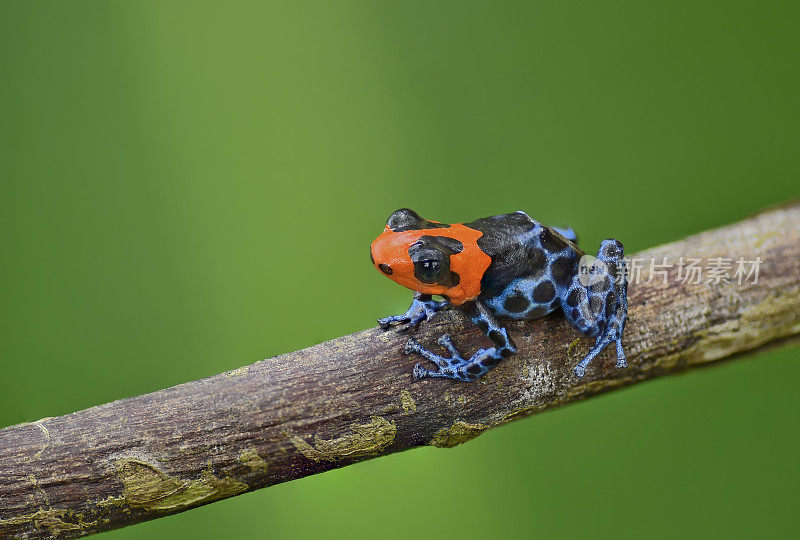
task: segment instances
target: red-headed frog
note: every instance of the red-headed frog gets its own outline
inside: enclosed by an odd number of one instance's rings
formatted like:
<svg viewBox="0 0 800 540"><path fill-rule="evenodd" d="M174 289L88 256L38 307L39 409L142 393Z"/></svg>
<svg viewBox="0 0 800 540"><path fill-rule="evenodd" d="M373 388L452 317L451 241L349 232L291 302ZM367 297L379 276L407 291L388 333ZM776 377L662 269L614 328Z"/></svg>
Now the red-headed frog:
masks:
<svg viewBox="0 0 800 540"><path fill-rule="evenodd" d="M374 266L390 279L414 291L412 303L405 314L378 319L378 323L384 330L396 325L400 331L411 331L445 307L461 308L491 341L492 347L479 350L467 359L460 355L448 333L437 340L449 353L449 359L429 351L412 338L406 343L405 352L419 354L439 368L433 371L417 363L413 371L414 378L440 377L473 382L518 349L498 318L535 319L561 308L568 322L579 332L596 340L592 349L574 369L576 376L582 377L591 361L611 343L615 344L619 369L627 366L621 342L627 316L627 289L623 245L612 238L603 241L595 258L586 255L577 245L577 237L571 230L545 226L522 211L479 219L468 223L448 224L426 220L410 209L400 209L391 214L382 233L371 244L371 255Z"/></svg>

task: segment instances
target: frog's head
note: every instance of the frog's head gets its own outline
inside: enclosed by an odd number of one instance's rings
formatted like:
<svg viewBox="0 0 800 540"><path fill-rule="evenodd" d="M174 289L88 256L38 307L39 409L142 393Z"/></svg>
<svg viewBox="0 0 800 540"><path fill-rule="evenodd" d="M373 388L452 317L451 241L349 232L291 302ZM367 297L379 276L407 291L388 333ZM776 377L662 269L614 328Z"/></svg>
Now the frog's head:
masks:
<svg viewBox="0 0 800 540"><path fill-rule="evenodd" d="M371 256L374 266L391 279L404 286L421 293L445 295L460 283L460 275L451 269L451 257L463 251L463 243L457 239L447 235L451 225L426 220L410 209L400 209L390 215L383 233L374 240L371 246Z"/></svg>

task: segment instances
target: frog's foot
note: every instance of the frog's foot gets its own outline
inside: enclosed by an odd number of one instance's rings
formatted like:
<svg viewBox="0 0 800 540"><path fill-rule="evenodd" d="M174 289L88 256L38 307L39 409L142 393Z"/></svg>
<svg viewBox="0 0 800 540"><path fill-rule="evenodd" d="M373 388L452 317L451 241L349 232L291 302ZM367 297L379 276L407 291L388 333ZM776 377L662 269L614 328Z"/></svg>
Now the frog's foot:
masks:
<svg viewBox="0 0 800 540"><path fill-rule="evenodd" d="M446 306L448 302L440 301L435 301L431 299L421 299L415 297L406 313L399 315L382 318L377 321L381 329L386 330L393 326L397 326L398 333L407 333L416 330L419 325L425 320L432 318L435 314Z"/></svg>
<svg viewBox="0 0 800 540"><path fill-rule="evenodd" d="M583 377L589 363L609 345L614 342L617 356L616 368L627 368L627 362L622 343L622 336L627 317L627 300L624 296L617 304L616 308L610 315L603 331L597 338L594 346L579 364L575 366L574 371L577 377ZM623 284L623 294L627 293Z"/></svg>
<svg viewBox="0 0 800 540"><path fill-rule="evenodd" d="M574 367L576 377L583 377L590 362L612 343L616 345L617 360L616 367L621 368L628 367L622 344L622 337L627 318L627 285L623 247L621 243L611 238L602 242L596 259L602 264L594 263L592 267L593 274L575 276L562 301L562 308L569 323L581 332L591 337L596 337L595 344L581 362Z"/></svg>
<svg viewBox="0 0 800 540"><path fill-rule="evenodd" d="M468 382L476 380L486 373L502 359L495 348L485 349L480 349L468 359L464 359L455 347L449 334L443 334L438 341L450 354L450 358L445 358L429 351L423 347L413 338L408 340L405 347L406 354L416 353L436 364L439 369L435 371L424 368L420 363L414 366L413 375L415 379L430 377L450 378L456 380Z"/></svg>
<svg viewBox="0 0 800 540"><path fill-rule="evenodd" d="M622 344L622 340L621 336L617 337L609 336L609 333L605 333L598 337L594 346L581 362L574 367L574 372L576 376L580 378L585 375L586 369L590 362L597 356L610 344L614 342L616 346L617 359L616 368L627 368L627 363Z"/></svg>

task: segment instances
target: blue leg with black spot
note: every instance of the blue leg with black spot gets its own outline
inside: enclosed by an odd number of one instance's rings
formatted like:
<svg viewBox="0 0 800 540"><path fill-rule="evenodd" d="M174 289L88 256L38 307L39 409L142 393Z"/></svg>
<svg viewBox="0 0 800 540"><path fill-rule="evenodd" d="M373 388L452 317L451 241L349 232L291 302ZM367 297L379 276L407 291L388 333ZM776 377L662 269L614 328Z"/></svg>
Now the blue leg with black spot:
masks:
<svg viewBox="0 0 800 540"><path fill-rule="evenodd" d="M454 345L450 336L446 334L440 337L439 342L450 354L450 358L446 358L431 352L424 348L415 339L409 339L404 349L407 354L417 353L437 365L438 370L430 370L425 368L420 364L416 365L413 372L414 378L436 377L447 378L467 382L476 380L486 373L504 358L510 356L516 352L516 346L508 335L506 329L500 326L493 314L482 301L477 300L470 303L467 307L469 318L481 328L492 341L495 346L488 349L481 349L476 352L468 359L463 358Z"/></svg>
<svg viewBox="0 0 800 540"><path fill-rule="evenodd" d="M598 252L597 259L590 275L578 275L573 278L572 283L562 298L562 308L569 323L582 333L596 338L594 346L574 369L576 376L583 377L589 364L611 343L615 343L617 356L616 368L628 367L622 344L622 338L627 318L627 286L623 248L621 243L615 240L604 240Z"/></svg>
<svg viewBox="0 0 800 540"><path fill-rule="evenodd" d="M377 321L381 329L386 330L393 326L398 326L398 333L406 333L416 329L420 325L422 321L430 319L439 311L447 307L448 303L444 301L437 301L433 300L431 295L419 293L414 293L412 303L408 310L404 314L382 318Z"/></svg>

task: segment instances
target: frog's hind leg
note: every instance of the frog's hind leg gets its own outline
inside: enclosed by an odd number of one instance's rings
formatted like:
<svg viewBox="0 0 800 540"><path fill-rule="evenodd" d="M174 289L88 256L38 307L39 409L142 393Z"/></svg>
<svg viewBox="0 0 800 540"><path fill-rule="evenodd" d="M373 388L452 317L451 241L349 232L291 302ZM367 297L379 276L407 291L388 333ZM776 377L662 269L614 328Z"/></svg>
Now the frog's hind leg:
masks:
<svg viewBox="0 0 800 540"><path fill-rule="evenodd" d="M574 369L576 376L582 377L591 361L613 342L616 346L618 368L626 367L627 363L622 345L622 337L627 317L627 283L625 277L625 264L622 244L615 240L603 240L597 258L599 262L593 265L591 274L576 275L562 298L562 308L569 323L582 333L596 338L594 346L584 358Z"/></svg>
<svg viewBox="0 0 800 540"><path fill-rule="evenodd" d="M467 359L463 358L453 343L451 337L447 334L442 335L438 341L450 354L450 358L446 358L431 352L424 348L416 340L411 339L407 342L405 350L407 354L416 353L436 364L439 369L435 371L427 369L418 363L415 367L413 373L415 379L430 377L438 377L449 378L462 381L474 381L484 375L502 360L516 352L516 346L508 335L506 329L500 326L497 320L485 304L480 299L469 304L468 313L472 322L477 324L492 341L495 346L488 349L480 349Z"/></svg>

